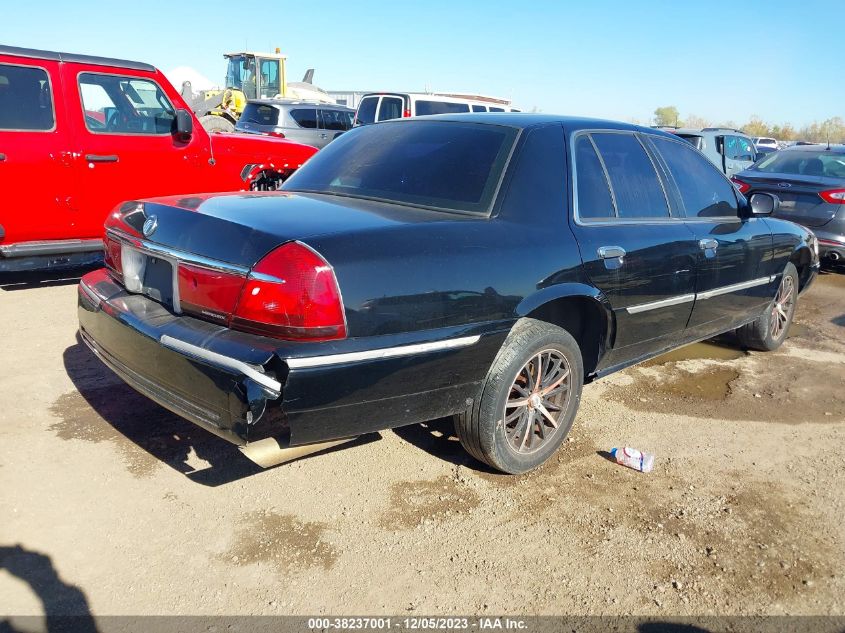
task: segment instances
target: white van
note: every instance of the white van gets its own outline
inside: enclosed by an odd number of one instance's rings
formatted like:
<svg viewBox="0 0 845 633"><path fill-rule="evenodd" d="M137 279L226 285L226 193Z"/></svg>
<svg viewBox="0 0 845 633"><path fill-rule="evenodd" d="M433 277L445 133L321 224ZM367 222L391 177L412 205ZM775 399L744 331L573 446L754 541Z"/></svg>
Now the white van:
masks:
<svg viewBox="0 0 845 633"><path fill-rule="evenodd" d="M357 109L354 122L354 126L369 124L385 120L415 116L472 112L520 112L505 101L498 99L473 99L442 94L420 93L368 93L362 97Z"/></svg>

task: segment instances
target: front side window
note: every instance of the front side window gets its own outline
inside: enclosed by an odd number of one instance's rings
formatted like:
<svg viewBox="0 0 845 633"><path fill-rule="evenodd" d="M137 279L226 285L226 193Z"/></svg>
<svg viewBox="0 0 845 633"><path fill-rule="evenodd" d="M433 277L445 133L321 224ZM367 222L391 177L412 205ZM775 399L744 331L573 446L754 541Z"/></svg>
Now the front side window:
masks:
<svg viewBox="0 0 845 633"><path fill-rule="evenodd" d="M171 133L176 111L159 86L154 81L132 77L87 73L79 74L79 85L86 127L93 133L153 135L162 135Z"/></svg>
<svg viewBox="0 0 845 633"><path fill-rule="evenodd" d="M378 121L382 121L401 118L402 117L403 101L400 97L382 97L378 113Z"/></svg>
<svg viewBox="0 0 845 633"><path fill-rule="evenodd" d="M48 131L54 128L55 122L51 89L47 73L44 69L38 68L0 64L0 130Z"/></svg>
<svg viewBox="0 0 845 633"><path fill-rule="evenodd" d="M591 135L600 154L608 175L616 204L618 218L669 218L669 211L667 202L655 168L642 145L634 135L629 133L595 133Z"/></svg>
<svg viewBox="0 0 845 633"><path fill-rule="evenodd" d="M727 159L738 160L740 155L739 138L732 135L724 136L724 152Z"/></svg>
<svg viewBox="0 0 845 633"><path fill-rule="evenodd" d="M280 60L276 59L262 59L260 62L260 76L261 93L258 97L265 98L272 98L280 94L280 76L279 72L280 64Z"/></svg>
<svg viewBox="0 0 845 633"><path fill-rule="evenodd" d="M284 183L282 190L319 193L392 202L460 212L488 213L517 133L517 129L504 126L449 122L405 120L357 128L335 140L313 157Z"/></svg>
<svg viewBox="0 0 845 633"><path fill-rule="evenodd" d="M679 191L687 217L738 217L738 207L733 187L711 162L684 144L664 138L650 137L653 143L663 158Z"/></svg>
<svg viewBox="0 0 845 633"><path fill-rule="evenodd" d="M592 220L610 218L615 217L615 211L605 172L588 135L582 135L576 140L575 160L577 180L576 187L578 217L584 220Z"/></svg>
<svg viewBox="0 0 845 633"><path fill-rule="evenodd" d="M317 116L317 112L316 108L298 108L290 110L290 116L300 127L308 129L315 129L318 127Z"/></svg>
<svg viewBox="0 0 845 633"><path fill-rule="evenodd" d="M377 97L373 96L363 98L360 103L356 115L356 121L360 124L370 124L375 122L376 109L379 98Z"/></svg>
<svg viewBox="0 0 845 633"><path fill-rule="evenodd" d="M472 112L487 112L487 110L486 106L480 105L472 105Z"/></svg>
<svg viewBox="0 0 845 633"><path fill-rule="evenodd" d="M756 153L752 144L749 140L743 137L736 137L737 141L737 160L749 161L753 161Z"/></svg>
<svg viewBox="0 0 845 633"><path fill-rule="evenodd" d="M418 100L415 105L416 109L416 116L470 112L469 104L424 100Z"/></svg>

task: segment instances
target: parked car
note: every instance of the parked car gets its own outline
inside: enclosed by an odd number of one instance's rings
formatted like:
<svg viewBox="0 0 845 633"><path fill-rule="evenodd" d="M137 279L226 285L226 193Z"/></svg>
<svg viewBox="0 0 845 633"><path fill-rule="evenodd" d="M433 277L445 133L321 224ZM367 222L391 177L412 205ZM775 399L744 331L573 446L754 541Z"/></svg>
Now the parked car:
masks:
<svg viewBox="0 0 845 633"><path fill-rule="evenodd" d="M449 114L475 112L502 112L519 111L498 100L496 102L427 93L369 93L364 95L358 105L354 121L356 126L394 119L439 114Z"/></svg>
<svg viewBox="0 0 845 633"><path fill-rule="evenodd" d="M777 140L773 138L767 137L755 137L753 142L755 147L758 151L764 148L768 149L770 151L775 151L779 149L779 144Z"/></svg>
<svg viewBox="0 0 845 633"><path fill-rule="evenodd" d="M778 151L778 149L774 149L770 147L765 146L761 146L756 148L756 160L758 161L762 158L774 152Z"/></svg>
<svg viewBox="0 0 845 633"><path fill-rule="evenodd" d="M191 421L240 445L246 455L265 465L326 446L325 442L455 414L460 441L477 459L508 473L525 472L550 458L569 431L578 408L583 384L682 345L734 330L746 347L772 351L786 339L798 296L815 278L818 262L813 233L790 222L769 218L778 201L765 192L746 199L697 149L669 134L622 123L529 114L466 114L399 120L353 129L313 157L276 192L264 194L208 194L187 204L177 197L124 204L106 220L107 268L84 276L78 288L81 338L130 385Z"/></svg>
<svg viewBox="0 0 845 633"><path fill-rule="evenodd" d="M795 222L811 229L817 236L822 259L833 264L845 262L845 145L828 145L796 145L770 155L750 168L736 174L732 180L743 194L750 195L759 192L766 192L777 196L780 200L779 209L774 213L778 217Z"/></svg>
<svg viewBox="0 0 845 633"><path fill-rule="evenodd" d="M257 134L266 134L321 148L351 128L355 110L343 106L321 103L292 100L269 99L249 101L235 127L236 131Z"/></svg>
<svg viewBox="0 0 845 633"><path fill-rule="evenodd" d="M703 129L679 128L672 132L687 141L700 151L727 176L731 176L736 172L751 166L759 157L751 138L740 131L728 128L719 128L712 127Z"/></svg>
<svg viewBox="0 0 845 633"><path fill-rule="evenodd" d="M123 200L158 194L189 194L194 192L274 188L315 152L314 148L282 140L242 135L208 135L164 76L152 66L138 62L0 46L0 173L6 212L0 215L0 272L86 263L101 255L103 222L108 212Z"/></svg>

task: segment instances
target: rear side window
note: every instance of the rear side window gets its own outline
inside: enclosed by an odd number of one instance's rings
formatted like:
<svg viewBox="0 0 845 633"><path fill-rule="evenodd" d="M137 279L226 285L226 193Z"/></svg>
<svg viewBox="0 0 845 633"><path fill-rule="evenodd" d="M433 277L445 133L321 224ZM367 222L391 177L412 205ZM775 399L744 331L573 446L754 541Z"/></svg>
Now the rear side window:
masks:
<svg viewBox="0 0 845 633"><path fill-rule="evenodd" d="M668 166L671 175L679 191L687 217L736 217L738 213L737 201L734 192L734 188L714 166L711 162L684 144L663 138L651 137L652 141Z"/></svg>
<svg viewBox="0 0 845 633"><path fill-rule="evenodd" d="M416 101L416 110L415 115L420 116L426 115L445 114L466 112L470 111L468 104L462 103L456 103L424 100Z"/></svg>
<svg viewBox="0 0 845 633"><path fill-rule="evenodd" d="M594 133L592 138L600 154L609 178L619 218L669 218L669 210L663 190L654 167L643 146L633 134L625 133Z"/></svg>
<svg viewBox="0 0 845 633"><path fill-rule="evenodd" d="M683 140L689 143L694 147L698 149L703 151L705 148L705 142L703 137L695 135L678 134L677 136Z"/></svg>
<svg viewBox="0 0 845 633"><path fill-rule="evenodd" d="M378 121L382 121L401 118L402 116L403 102L401 98L397 97L382 97L378 112Z"/></svg>
<svg viewBox="0 0 845 633"><path fill-rule="evenodd" d="M318 125L317 122L317 112L316 108L300 108L298 109L293 109L289 112L291 117L300 127L308 129L316 129Z"/></svg>
<svg viewBox="0 0 845 633"><path fill-rule="evenodd" d="M490 112L504 112L504 109L499 107L492 107L491 105L490 110Z"/></svg>
<svg viewBox="0 0 845 633"><path fill-rule="evenodd" d="M278 125L279 113L278 108L264 104L248 103L245 107L242 115L239 120L255 123L260 125L273 126Z"/></svg>
<svg viewBox="0 0 845 633"><path fill-rule="evenodd" d="M336 131L345 131L351 129L352 125L352 118L351 113L344 111L325 109L321 109L321 128Z"/></svg>
<svg viewBox="0 0 845 633"><path fill-rule="evenodd" d="M361 124L370 124L375 122L376 109L378 101L378 97L365 97L360 101L356 115L356 121Z"/></svg>
<svg viewBox="0 0 845 633"><path fill-rule="evenodd" d="M485 106L481 105L472 105L471 108L472 108L472 112L487 112L487 108Z"/></svg>
<svg viewBox="0 0 845 633"><path fill-rule="evenodd" d="M171 133L176 111L159 86L153 81L134 77L105 74L83 73L79 75L79 86L86 127L93 133L120 134L161 135Z"/></svg>
<svg viewBox="0 0 845 633"><path fill-rule="evenodd" d="M0 64L0 130L11 130L48 131L54 128L55 123L51 89L47 72L40 68Z"/></svg>
<svg viewBox="0 0 845 633"><path fill-rule="evenodd" d="M615 216L612 199L605 172L588 135L581 135L576 142L575 160L577 180L576 189L578 214L581 219L588 220L611 218Z"/></svg>

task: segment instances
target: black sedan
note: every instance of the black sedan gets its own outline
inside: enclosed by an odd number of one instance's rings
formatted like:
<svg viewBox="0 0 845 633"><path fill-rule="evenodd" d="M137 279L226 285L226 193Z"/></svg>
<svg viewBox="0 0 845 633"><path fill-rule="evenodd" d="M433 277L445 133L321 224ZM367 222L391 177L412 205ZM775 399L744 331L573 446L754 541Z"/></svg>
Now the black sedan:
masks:
<svg viewBox="0 0 845 633"><path fill-rule="evenodd" d="M583 384L682 345L735 329L744 346L771 351L785 341L799 293L812 283L819 265L813 234L790 222L770 219L778 201L765 193L746 199L697 149L665 132L612 122L525 114L466 114L392 121L354 129L313 157L277 192L262 194L215 194L125 203L108 218L105 238L106 268L84 276L78 289L81 337L102 360L133 387L186 418L240 445L247 455L265 466L365 433L454 414L462 445L476 458L511 474L533 469L553 455L574 422Z"/></svg>
<svg viewBox="0 0 845 633"><path fill-rule="evenodd" d="M736 174L732 179L741 192L746 195L752 195L757 192L766 192L777 196L781 202L775 216L809 227L818 237L821 258L832 264L845 263L845 145L814 145L794 146L765 157L750 168Z"/></svg>

